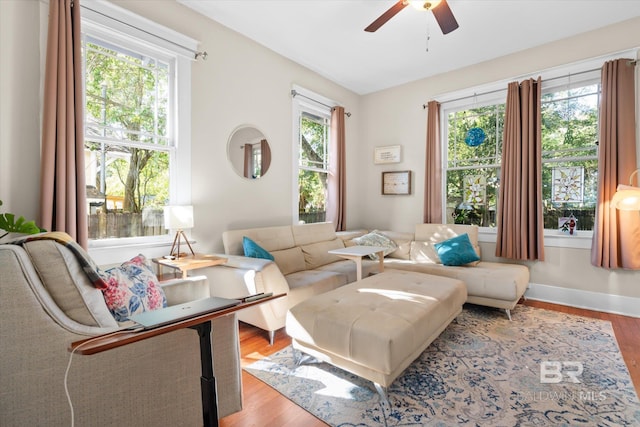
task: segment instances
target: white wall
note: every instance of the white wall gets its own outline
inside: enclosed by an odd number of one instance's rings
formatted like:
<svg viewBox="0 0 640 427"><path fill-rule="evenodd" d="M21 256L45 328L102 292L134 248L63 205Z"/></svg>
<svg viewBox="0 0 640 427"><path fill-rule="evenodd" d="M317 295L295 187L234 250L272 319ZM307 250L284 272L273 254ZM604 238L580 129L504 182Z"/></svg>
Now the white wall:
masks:
<svg viewBox="0 0 640 427"><path fill-rule="evenodd" d="M357 158L356 148L359 144L359 96L333 83L242 36L176 3L164 1L124 1L115 3L132 11L201 41L201 49L209 52L208 60L193 63L192 124L192 200L196 225L193 235L199 242L200 250L222 251L221 234L226 229L288 224L292 222L293 203L292 112L291 88L296 84L318 93L343 105L352 115L346 122L347 154L349 158ZM247 180L235 174L226 156L226 143L231 132L240 124L253 124L266 135L272 151L272 163L266 175L258 180ZM357 192L358 170L357 165L348 172L348 192ZM357 206L352 201L347 207L347 223L354 223L358 213Z"/></svg>
<svg viewBox="0 0 640 427"><path fill-rule="evenodd" d="M12 212L35 220L38 214L39 186L40 127L40 113L39 96L41 80L40 71L40 48L39 13L40 3L35 1L2 0L0 4L0 199L4 203L0 211L5 212ZM28 21L33 25L24 25Z"/></svg>
<svg viewBox="0 0 640 427"><path fill-rule="evenodd" d="M292 120L290 88L296 84L321 94L345 106L353 115L347 119L348 206L347 223L349 228L363 227L411 231L422 219L423 170L426 117L422 104L445 93L483 84L522 76L563 64L640 46L639 18L597 31L453 72L361 97L345 89L176 3L165 1L128 1L115 2L120 6L201 41L201 48L209 53L209 60L194 62L192 74L192 202L195 208L197 251L222 251L221 234L226 229L291 223L292 217ZM0 198L6 202L5 208L35 219L38 205L40 87L40 39L44 39L39 23L42 18L39 1L0 0ZM588 250L548 247L546 262L531 263L532 282L572 289L640 298L640 272L610 271L590 266ZM226 157L226 141L234 128L244 123L254 124L266 134L272 149L273 159L269 172L261 180L249 181L236 175ZM413 170L413 194L409 196L380 196L380 171L405 169ZM373 165L373 149L377 146L402 144L402 163L388 166ZM493 243L483 243L483 255L491 255L495 249ZM118 252L121 259L130 253ZM98 262L112 262L103 257Z"/></svg>

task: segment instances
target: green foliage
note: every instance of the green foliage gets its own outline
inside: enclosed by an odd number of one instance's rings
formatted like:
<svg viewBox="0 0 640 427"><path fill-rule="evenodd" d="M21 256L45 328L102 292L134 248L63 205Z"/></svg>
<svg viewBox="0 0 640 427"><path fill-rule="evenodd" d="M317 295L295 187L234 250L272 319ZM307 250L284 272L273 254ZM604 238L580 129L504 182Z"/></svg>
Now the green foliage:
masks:
<svg viewBox="0 0 640 427"><path fill-rule="evenodd" d="M15 215L11 213L2 213L0 216L0 228L6 232L0 236L1 239L10 233L15 232L15 233L34 234L44 231L37 226L34 221L27 221L22 215L16 219ZM0 206L2 206L2 200L0 200Z"/></svg>
<svg viewBox="0 0 640 427"><path fill-rule="evenodd" d="M87 148L95 152L98 159L98 170L104 168L106 195L123 198L123 211L139 213L146 207L162 207L169 198L169 153L155 149L167 145L167 122L169 75L168 65L145 56L119 48L111 48L89 41L86 46L86 73L85 77L87 122L92 123L88 127ZM122 142L118 144L105 144L90 140L92 135L101 139L106 138ZM101 182L102 175L88 178L88 183Z"/></svg>
<svg viewBox="0 0 640 427"><path fill-rule="evenodd" d="M300 122L300 166L298 179L299 203L299 214L308 213L324 212L326 208L327 175L326 171L328 155L328 124L324 119L303 113Z"/></svg>
<svg viewBox="0 0 640 427"><path fill-rule="evenodd" d="M542 176L542 192L545 228L554 229L558 228L558 218L574 214L578 219L578 228L582 230L592 230L597 194L597 157L598 105L598 84L561 90L545 94L542 98L542 157L543 161ZM498 198L504 117L504 104L453 112L448 115L447 168L447 210L450 216L449 221L493 227L497 224L495 218ZM560 167L580 167L584 169L583 202L557 203L552 201L553 183L553 169ZM471 204L464 197L464 187L465 177L480 175L486 178L486 194L485 203L481 205ZM482 144L476 147L469 147L464 140L468 130L474 127L481 127L488 137Z"/></svg>
<svg viewBox="0 0 640 427"><path fill-rule="evenodd" d="M487 227L495 226L495 216L499 186L499 167L501 160L502 136L504 116L504 105L494 105L455 112L449 115L448 156L447 187L447 208L451 215L451 222L463 224L474 224ZM482 175L486 180L486 188L485 201L480 205L469 205L464 196L464 177ZM465 138L469 129L478 127L484 130L486 137L485 141L480 145L475 147L469 146L465 143Z"/></svg>

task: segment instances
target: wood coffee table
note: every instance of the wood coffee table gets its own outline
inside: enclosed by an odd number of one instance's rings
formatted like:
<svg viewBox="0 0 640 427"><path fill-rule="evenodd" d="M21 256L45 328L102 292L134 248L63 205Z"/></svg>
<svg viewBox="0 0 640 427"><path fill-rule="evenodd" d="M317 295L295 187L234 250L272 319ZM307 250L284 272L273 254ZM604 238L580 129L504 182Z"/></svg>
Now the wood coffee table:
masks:
<svg viewBox="0 0 640 427"><path fill-rule="evenodd" d="M384 269L383 259L384 257L384 251L388 248L377 246L361 246L352 246L328 251L328 253L337 255L343 258L352 260L356 262L357 270L357 281L362 281L362 258L371 254L377 254L379 263L379 272L383 273Z"/></svg>

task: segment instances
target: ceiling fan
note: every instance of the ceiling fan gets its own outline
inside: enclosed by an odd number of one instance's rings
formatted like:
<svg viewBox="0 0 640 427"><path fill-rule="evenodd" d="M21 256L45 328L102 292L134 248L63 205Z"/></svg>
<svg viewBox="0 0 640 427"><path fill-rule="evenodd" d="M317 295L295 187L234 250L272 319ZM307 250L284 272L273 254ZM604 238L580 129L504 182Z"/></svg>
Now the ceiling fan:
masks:
<svg viewBox="0 0 640 427"><path fill-rule="evenodd" d="M386 11L378 18L364 29L368 32L374 32L377 30L399 12L411 3L413 5L418 8L432 11L437 22L441 29L443 34L447 34L458 28L459 26L446 0L434 0L430 1L420 0L400 0Z"/></svg>

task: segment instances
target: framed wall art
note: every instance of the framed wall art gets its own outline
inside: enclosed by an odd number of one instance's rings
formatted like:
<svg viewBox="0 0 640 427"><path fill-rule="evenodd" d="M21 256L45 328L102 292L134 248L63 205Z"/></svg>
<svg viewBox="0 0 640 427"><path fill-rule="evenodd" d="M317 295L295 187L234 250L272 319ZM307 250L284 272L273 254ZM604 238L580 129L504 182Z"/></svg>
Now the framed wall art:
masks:
<svg viewBox="0 0 640 427"><path fill-rule="evenodd" d="M399 163L401 160L401 145L390 146L376 147L374 150L374 164L378 164Z"/></svg>
<svg viewBox="0 0 640 427"><path fill-rule="evenodd" d="M386 172L382 172L382 195L407 195L411 194L411 171L390 171Z"/></svg>
<svg viewBox="0 0 640 427"><path fill-rule="evenodd" d="M552 203L579 203L583 202L584 194L584 167L557 167L552 169Z"/></svg>

